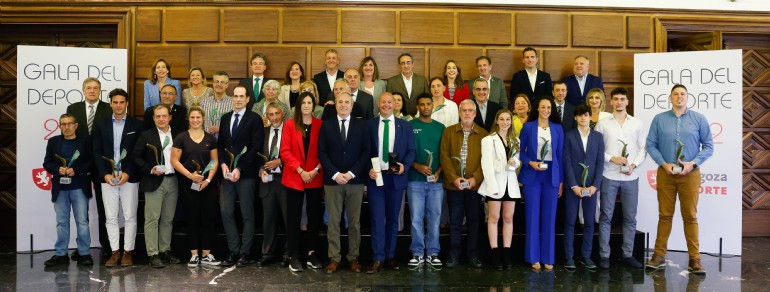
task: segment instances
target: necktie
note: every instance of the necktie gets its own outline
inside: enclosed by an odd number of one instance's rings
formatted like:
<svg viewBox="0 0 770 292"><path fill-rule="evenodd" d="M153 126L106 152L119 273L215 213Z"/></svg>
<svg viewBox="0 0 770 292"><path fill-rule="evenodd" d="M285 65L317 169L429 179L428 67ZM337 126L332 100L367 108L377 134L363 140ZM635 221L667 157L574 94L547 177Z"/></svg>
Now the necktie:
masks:
<svg viewBox="0 0 770 292"><path fill-rule="evenodd" d="M165 136L164 143L163 141L161 152L161 158L163 159L163 163L165 166L165 157L164 155L166 147L170 144L171 140L169 136Z"/></svg>
<svg viewBox="0 0 770 292"><path fill-rule="evenodd" d="M340 133L342 138L342 143L345 144L346 140L346 130L345 123L346 119L342 119L341 122L341 129Z"/></svg>
<svg viewBox="0 0 770 292"><path fill-rule="evenodd" d="M384 124L383 134L382 157L383 161L387 163L388 162L389 152L389 124L390 120L389 119L385 119L383 120Z"/></svg>
<svg viewBox="0 0 770 292"><path fill-rule="evenodd" d="M561 105L559 106L557 106L557 114L559 115L560 121L563 121L563 109Z"/></svg>
<svg viewBox="0 0 770 292"><path fill-rule="evenodd" d="M237 131L239 120L239 115L241 114L236 113L235 115L235 119L233 123L231 131L232 137L233 138L235 138L237 135Z"/></svg>
<svg viewBox="0 0 770 292"><path fill-rule="evenodd" d="M254 83L254 89L253 87L254 95L254 99L257 100L259 99L260 92L260 88L259 84L260 78L258 77L256 77Z"/></svg>
<svg viewBox="0 0 770 292"><path fill-rule="evenodd" d="M89 105L89 113L87 119L87 126L89 134L91 133L93 125L93 122L95 114L94 105Z"/></svg>
<svg viewBox="0 0 770 292"><path fill-rule="evenodd" d="M279 135L278 130L279 129L274 129L274 135L271 142L270 149L270 157L273 158L277 157L277 153L276 148Z"/></svg>

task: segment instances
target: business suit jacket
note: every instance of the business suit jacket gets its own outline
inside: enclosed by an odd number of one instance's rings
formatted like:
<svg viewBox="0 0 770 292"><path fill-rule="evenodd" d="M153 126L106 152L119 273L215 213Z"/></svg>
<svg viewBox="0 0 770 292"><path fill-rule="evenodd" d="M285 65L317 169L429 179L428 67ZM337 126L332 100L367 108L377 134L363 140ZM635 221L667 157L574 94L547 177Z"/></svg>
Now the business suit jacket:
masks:
<svg viewBox="0 0 770 292"><path fill-rule="evenodd" d="M562 121L561 125L562 127L563 133L566 133L577 127L576 126L576 123L574 118L574 114L575 106L566 101L563 106L564 108L564 112ZM552 114L557 114L557 110L552 108Z"/></svg>
<svg viewBox="0 0 770 292"><path fill-rule="evenodd" d="M408 174L416 155L415 141L414 136L413 129L410 123L400 118L395 118L395 139L393 148L391 152L398 153L400 162L404 165L404 174L393 176L394 184L394 189L406 189L408 182ZM378 116L367 121L371 138L371 158L380 156L379 150L380 138L378 128L379 130L380 117ZM377 185L375 180L369 179L366 184L370 187Z"/></svg>
<svg viewBox="0 0 770 292"><path fill-rule="evenodd" d="M246 152L237 163L240 170L241 178L254 178L258 177L258 158L256 153L262 151L264 135L264 128L261 116L247 109L239 120L237 135L233 138L230 124L235 112L231 111L223 115L221 119L219 137L217 141L218 154L220 163L224 163L229 166L232 165L231 161L225 150L229 150L235 157L241 152L244 147L248 147Z"/></svg>
<svg viewBox="0 0 770 292"><path fill-rule="evenodd" d="M157 190L164 178L164 175L159 176L151 173L152 169L157 165L156 160L162 158L159 157L163 151L162 142L159 137L157 128L143 130L138 138L131 154L133 160L137 169L137 171L141 173L141 177L139 189L142 192L151 192ZM149 144L154 145L158 150L158 156L146 145ZM180 131L170 128L172 137L175 137ZM169 168L173 166L167 164L165 167ZM160 160L160 164L165 162Z"/></svg>
<svg viewBox="0 0 770 292"><path fill-rule="evenodd" d="M504 82L502 79L492 76L491 78L489 96L489 101L495 102L499 104L503 108L508 108L508 104L509 104ZM474 82L476 78L467 81L468 88L470 89L470 97L475 100L474 89Z"/></svg>
<svg viewBox="0 0 770 292"><path fill-rule="evenodd" d="M330 87L328 82L326 70L324 70L317 74L313 76L313 81L317 86L319 97L318 95L319 100L318 104L323 105L326 101L330 100L328 95L333 92L332 88ZM337 70L337 74L335 80L338 79L344 78L344 72L340 70Z"/></svg>
<svg viewBox="0 0 770 292"><path fill-rule="evenodd" d="M403 107L404 107L407 115L414 116L417 112L416 106L417 104L416 100L419 95L423 93L429 93L429 85L425 77L414 73L412 75L412 84L411 95L409 95L404 82L402 74L397 75L387 79L386 91L391 92L398 92L404 95Z"/></svg>
<svg viewBox="0 0 770 292"><path fill-rule="evenodd" d="M578 82L575 75L571 75L564 78L563 80L567 86L567 92L566 101L571 104L575 106L585 103L586 95L591 89L596 88L604 89L603 83L601 77L595 76L591 74L587 74L584 89L581 93Z"/></svg>
<svg viewBox="0 0 770 292"><path fill-rule="evenodd" d="M580 133L578 129L573 129L565 135L564 148L564 163L565 189L569 189L575 186L583 187L582 182L582 173L583 169L578 163L582 163L588 166L588 178L585 187L595 186L599 190L602 181L604 164L604 152L605 148L602 134L593 130L589 132L586 150L584 150Z"/></svg>
<svg viewBox="0 0 770 292"><path fill-rule="evenodd" d="M261 80L260 95L255 97L255 93L253 88L254 86L254 79L253 74L247 78L244 78L239 81L239 85L243 85L247 90L247 95L249 98L246 109L251 109L256 102L264 98L264 86L267 81L272 80L263 75L261 78L260 76Z"/></svg>
<svg viewBox="0 0 770 292"><path fill-rule="evenodd" d="M332 119L336 119L337 116L336 107L335 105L325 105L322 112L321 116L321 120L325 120L324 121ZM351 117L359 119L366 119L363 107L358 103L354 101L351 111Z"/></svg>
<svg viewBox="0 0 770 292"><path fill-rule="evenodd" d="M308 183L304 183L301 177L296 171L300 166L304 171L310 171L319 165L318 148L319 135L322 123L321 119L313 118L311 124L309 148L306 155L302 136L299 130L294 126L294 120L287 121L284 125L282 136L282 142L280 148L282 161L285 168L280 182L285 186L294 190L303 191L307 188L319 188L323 186L323 169L321 169L319 174L314 177L312 181Z"/></svg>
<svg viewBox="0 0 770 292"><path fill-rule="evenodd" d="M356 99L355 103L360 104L363 111L363 115L364 119L371 119L374 115L374 111L375 105L373 96L363 91L359 90L356 93Z"/></svg>
<svg viewBox="0 0 770 292"><path fill-rule="evenodd" d="M538 125L537 121L533 121L525 123L520 134L521 144L521 152L520 157L523 166L518 177L519 181L526 185L535 181L536 171L529 164L530 161L539 161L538 134ZM557 124L549 122L551 134L551 148L552 153L551 180L552 186L558 188L563 179L563 157L564 135L561 127Z"/></svg>
<svg viewBox="0 0 770 292"><path fill-rule="evenodd" d="M169 126L173 129L178 132L186 131L189 127L187 116L187 110L184 106L180 106L174 105L171 109L171 121L169 121ZM153 118L153 108L151 107L145 110L143 122L143 130L152 129L156 128Z"/></svg>
<svg viewBox="0 0 770 292"><path fill-rule="evenodd" d="M385 80L378 79L373 82L375 82L373 92L371 92L371 94L373 98L373 115L377 115L379 114L379 110L377 107L379 99L379 97L382 93L386 91L386 87L387 83ZM358 89L361 90L366 90L365 86L363 81L360 81Z"/></svg>
<svg viewBox="0 0 770 292"><path fill-rule="evenodd" d="M89 173L92 169L93 165L91 144L90 139L87 135L81 136L76 133L76 149L81 153L71 166L75 174L75 179L79 184L79 186L87 198L92 197L91 185L91 181L89 177ZM52 176L52 185L51 194L53 203L57 200L61 186L59 182L60 177L59 172L59 167L61 167L61 162L53 156L57 154L61 155L61 147L64 137L60 135L49 138L47 145L43 165L44 169ZM70 157L65 157L65 159L70 159Z"/></svg>
<svg viewBox="0 0 770 292"><path fill-rule="evenodd" d="M324 185L338 185L331 177L337 173L344 173L351 171L356 177L347 183L350 184L363 184L368 178L368 172L371 166L370 157L370 153L371 143L369 137L369 130L365 120L350 118L346 121L347 133L347 139L343 145L339 122L335 118L325 121L321 126L318 142L318 156L324 170Z"/></svg>
<svg viewBox="0 0 770 292"><path fill-rule="evenodd" d="M481 113L478 102L473 101L476 105L476 116L473 122L481 126L488 132L490 131L495 122L495 117L498 111L503 108L498 104L496 102L490 101L487 102L487 108L485 122L482 120Z"/></svg>
<svg viewBox="0 0 770 292"><path fill-rule="evenodd" d="M443 187L449 190L458 190L453 183L457 178L461 177L458 163L452 156L460 157L463 138L462 124L460 122L453 125L447 126L442 134L440 145L440 163L444 173ZM484 176L481 167L481 138L488 136L488 132L476 124L468 137L468 143L467 164L465 170L464 178L468 179L475 178L477 184L471 189L477 192L482 182L483 184Z"/></svg>
<svg viewBox="0 0 770 292"><path fill-rule="evenodd" d="M90 136L88 131L87 120L88 113L86 108L85 101L81 101L72 104L67 107L66 112L74 116L76 121L79 125L77 131L77 136ZM102 121L110 119L110 117L112 114L112 110L109 103L101 101L97 101L93 123L94 126Z"/></svg>
<svg viewBox="0 0 770 292"><path fill-rule="evenodd" d="M528 74L525 69L515 73L511 79L510 98L513 99L516 95L521 93L526 94L530 101L530 104L534 104L535 101L542 96L551 95L552 87L552 81L549 73L539 70L537 72L535 83L535 90L533 91L530 84Z"/></svg>
<svg viewBox="0 0 770 292"><path fill-rule="evenodd" d="M485 178L479 189L479 194L496 199L502 198L508 190L508 196L512 198L521 198L516 172L508 170L508 160L510 156L505 150L505 145L498 134L494 133L485 137L481 141L482 154L481 161L481 167ZM514 157L518 160L519 152ZM522 165L519 159L518 166Z"/></svg>
<svg viewBox="0 0 770 292"><path fill-rule="evenodd" d="M114 151L113 126L112 117L108 120L102 122L95 126L93 137L93 144L94 160L99 176L103 179L104 176L112 173L110 164L103 157L113 159L115 155ZM135 147L136 142L142 131L142 123L137 119L128 115L124 119L124 128L121 134L120 149L125 149L128 153L121 163L121 171L129 175L128 182L135 183L140 182L140 174L133 162L131 155Z"/></svg>

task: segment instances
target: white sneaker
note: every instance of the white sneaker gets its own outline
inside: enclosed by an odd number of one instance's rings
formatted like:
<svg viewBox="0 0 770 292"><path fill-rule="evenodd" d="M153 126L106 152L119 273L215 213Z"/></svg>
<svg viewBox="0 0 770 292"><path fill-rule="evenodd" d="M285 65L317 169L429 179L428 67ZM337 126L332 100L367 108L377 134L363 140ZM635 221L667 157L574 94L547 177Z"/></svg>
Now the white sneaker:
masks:
<svg viewBox="0 0 770 292"><path fill-rule="evenodd" d="M201 261L198 255L192 255L189 261L188 262L188 267L197 267L200 263Z"/></svg>
<svg viewBox="0 0 770 292"><path fill-rule="evenodd" d="M425 262L423 256L414 255L413 257L408 263L409 266L417 266L421 265Z"/></svg>
<svg viewBox="0 0 770 292"><path fill-rule="evenodd" d="M212 255L214 254L209 254L202 258L201 262L203 265L214 266L219 266L221 263L222 262L218 260Z"/></svg>
<svg viewBox="0 0 770 292"><path fill-rule="evenodd" d="M426 262L431 265L434 266L442 266L443 264L439 258L438 255L431 255L433 256L428 256Z"/></svg>

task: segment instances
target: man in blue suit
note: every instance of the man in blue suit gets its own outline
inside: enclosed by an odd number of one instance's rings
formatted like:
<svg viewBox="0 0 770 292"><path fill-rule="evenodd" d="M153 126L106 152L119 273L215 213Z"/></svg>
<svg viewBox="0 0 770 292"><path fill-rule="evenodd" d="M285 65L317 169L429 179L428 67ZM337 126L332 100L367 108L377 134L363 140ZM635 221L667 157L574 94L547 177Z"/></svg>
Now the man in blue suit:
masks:
<svg viewBox="0 0 770 292"><path fill-rule="evenodd" d="M594 218L596 211L596 192L601 185L604 163L604 142L602 134L589 128L589 124L591 117L591 109L586 105L582 104L576 107L574 114L578 127L565 135L564 150L564 174L566 185L571 191L566 192L565 199L564 241L565 257L565 269L576 269L574 258L574 230L579 204L581 204L584 210L585 222L583 231L582 256L579 261L589 269L596 269L596 265L590 258L592 251L592 243L594 231Z"/></svg>
<svg viewBox="0 0 770 292"><path fill-rule="evenodd" d="M415 151L414 136L411 124L402 119L397 118L393 115L394 99L392 93L386 92L380 96L378 103L379 116L368 120L368 126L371 139L371 157L379 159L379 168L372 167L369 172L370 179L367 183L368 197L368 203L370 211L371 223L373 258L374 262L366 272L370 274L379 272L384 265L391 269L398 269L398 264L395 258L395 251L398 232L398 218L401 206L403 194L408 182L408 178L404 173L408 171L415 158ZM375 181L380 174L383 184L379 187ZM389 170L391 165L397 165L394 172ZM395 153L398 157L392 157Z"/></svg>
<svg viewBox="0 0 770 292"><path fill-rule="evenodd" d="M567 76L563 80L567 85L567 102L575 106L586 103L585 102L587 92L594 88L599 88L604 90L602 78L588 73L590 66L588 57L579 54L575 59L573 69L574 75Z"/></svg>

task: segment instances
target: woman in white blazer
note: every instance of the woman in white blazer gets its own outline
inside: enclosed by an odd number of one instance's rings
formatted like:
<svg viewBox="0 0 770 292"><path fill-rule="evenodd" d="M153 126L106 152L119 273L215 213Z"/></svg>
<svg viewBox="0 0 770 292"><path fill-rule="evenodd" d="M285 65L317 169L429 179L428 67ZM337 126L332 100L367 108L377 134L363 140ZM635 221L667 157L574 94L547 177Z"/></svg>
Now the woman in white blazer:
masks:
<svg viewBox="0 0 770 292"><path fill-rule="evenodd" d="M513 218L515 207L515 201L521 198L521 195L517 178L516 171L521 165L519 158L520 147L519 141L512 127L512 120L513 114L507 109L502 109L496 113L495 123L492 127L489 136L483 138L481 142L482 149L481 166L484 178L478 192L486 198L488 210L487 230L492 254L492 267L497 270L512 269L512 252L511 248L513 229ZM503 215L503 249L498 248L498 224L501 208Z"/></svg>

